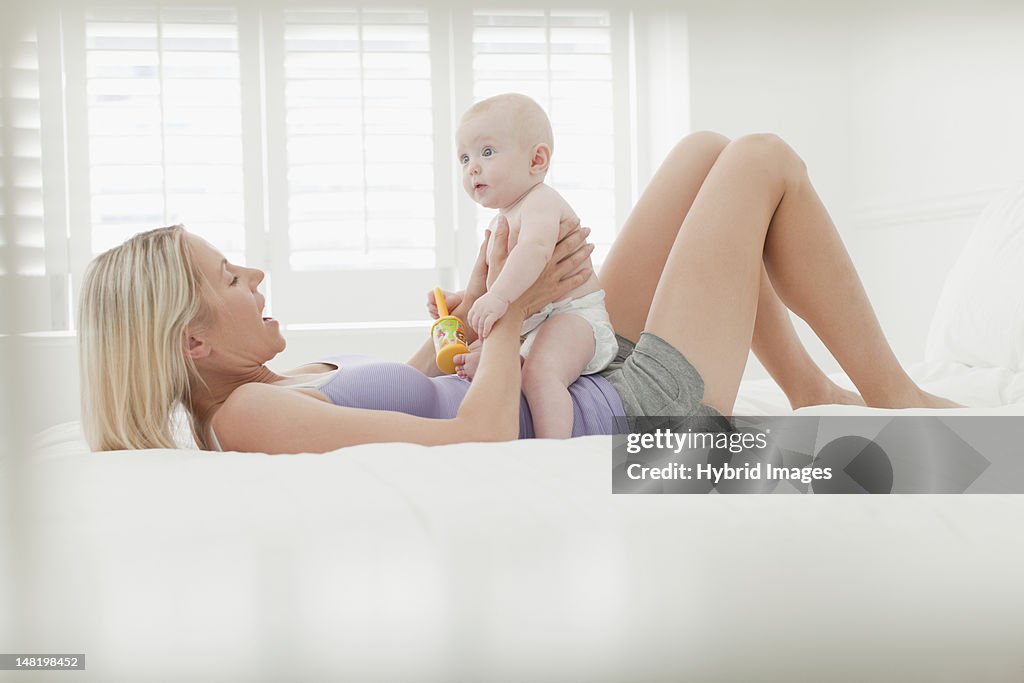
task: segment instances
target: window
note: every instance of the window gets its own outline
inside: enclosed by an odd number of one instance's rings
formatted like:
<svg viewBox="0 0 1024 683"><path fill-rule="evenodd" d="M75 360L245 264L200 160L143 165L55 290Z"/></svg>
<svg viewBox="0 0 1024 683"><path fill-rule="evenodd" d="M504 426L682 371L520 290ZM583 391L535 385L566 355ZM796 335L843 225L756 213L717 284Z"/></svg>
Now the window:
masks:
<svg viewBox="0 0 1024 683"><path fill-rule="evenodd" d="M193 2L86 6L76 3L40 11L39 42L27 36L3 69L5 94L15 95L0 121L5 168L12 169L0 196L0 208L19 217L15 261L38 279L39 313L31 320L31 329L72 329L72 310L86 264L95 255L143 229L183 222L235 260L267 269L269 301L291 327L423 319L422 294L436 284L455 286L472 264L482 227L490 216L462 193L454 157L454 130L459 114L477 98L517 90L535 97L552 116L556 151L549 179L593 229L599 261L631 202L630 15L626 10L541 8L526 10L476 9L420 3L402 7L226 3L208 7Z"/></svg>
<svg viewBox="0 0 1024 683"><path fill-rule="evenodd" d="M164 225L183 223L221 248L230 260L245 261L245 245L242 182L241 118L237 19L233 10L164 9L160 10L89 9L85 25L85 44L92 252L97 254L119 243L136 232Z"/></svg>
<svg viewBox="0 0 1024 683"><path fill-rule="evenodd" d="M397 11L349 9L308 11L288 10L285 16L285 87L287 133L289 256L291 269L299 271L378 267L434 267L433 127L428 24L426 10Z"/></svg>

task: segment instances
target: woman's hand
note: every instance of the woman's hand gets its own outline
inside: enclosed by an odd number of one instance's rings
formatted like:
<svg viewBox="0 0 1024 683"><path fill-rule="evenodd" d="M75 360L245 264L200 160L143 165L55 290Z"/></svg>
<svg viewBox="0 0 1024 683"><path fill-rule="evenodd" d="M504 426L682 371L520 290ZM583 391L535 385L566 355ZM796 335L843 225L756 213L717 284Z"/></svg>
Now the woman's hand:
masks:
<svg viewBox="0 0 1024 683"><path fill-rule="evenodd" d="M450 312L459 306L466 296L464 290L455 292L443 291L443 295L447 306ZM435 298L434 290L432 288L427 294L427 306L428 314L435 320L439 318L439 313Z"/></svg>
<svg viewBox="0 0 1024 683"><path fill-rule="evenodd" d="M581 228L578 217L564 220L559 229L570 230L555 246L552 256L536 281L515 301L511 302L510 307L517 307L525 318L539 311L548 304L559 300L584 283L594 273L587 262L594 248L592 244L585 243L590 232L590 228ZM488 286L495 280L506 262L509 252L508 244L509 226L505 217L499 217L495 224L494 238L490 253L490 265L486 273Z"/></svg>
<svg viewBox="0 0 1024 683"><path fill-rule="evenodd" d="M487 251L491 235L491 231L487 229L484 234L484 238L478 251L478 254L469 278L465 292L466 295L464 299L471 306L479 298L483 296L490 284L489 270L487 259Z"/></svg>

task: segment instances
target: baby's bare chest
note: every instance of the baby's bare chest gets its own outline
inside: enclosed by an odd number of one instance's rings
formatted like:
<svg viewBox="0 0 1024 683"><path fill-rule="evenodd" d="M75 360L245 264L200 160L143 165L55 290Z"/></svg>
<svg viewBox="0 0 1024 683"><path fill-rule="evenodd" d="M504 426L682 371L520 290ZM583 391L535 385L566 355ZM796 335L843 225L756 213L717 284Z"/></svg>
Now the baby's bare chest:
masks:
<svg viewBox="0 0 1024 683"><path fill-rule="evenodd" d="M549 230L556 233L556 241L561 239L568 233L572 226L569 221L575 218L576 214L568 204L563 201L560 206L555 207L548 213L543 225L536 225L530 226L531 230L536 229ZM504 215L509 224L509 248L513 249L518 242L524 224L522 211L518 209L512 209L504 214L496 214L489 225L493 237L498 219Z"/></svg>

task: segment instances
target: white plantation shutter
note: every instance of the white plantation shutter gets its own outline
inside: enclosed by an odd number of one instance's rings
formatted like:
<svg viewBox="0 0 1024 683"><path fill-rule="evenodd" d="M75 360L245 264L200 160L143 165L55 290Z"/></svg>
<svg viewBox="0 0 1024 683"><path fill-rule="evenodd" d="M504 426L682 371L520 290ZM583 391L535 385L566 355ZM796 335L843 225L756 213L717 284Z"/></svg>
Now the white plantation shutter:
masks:
<svg viewBox="0 0 1024 683"><path fill-rule="evenodd" d="M475 206L462 192L454 156L454 130L459 116L475 99L515 90L534 96L548 110L555 130L555 155L549 180L594 230L598 259L630 206L631 167L629 11L613 9L474 10L462 5L361 6L290 2L201 4L201 0L133 4L58 2L30 12L39 18L39 38L28 32L4 50L4 105L0 107L1 211L11 219L3 248L27 285L16 289L29 305L32 330L71 330L80 279L90 258L139 231L182 222L235 260L268 270L267 299L287 326L308 327L423 320L423 293L435 285L453 287L465 280L476 253L478 222L492 213ZM0 286L6 296L13 292L7 272Z"/></svg>
<svg viewBox="0 0 1024 683"><path fill-rule="evenodd" d="M378 266L429 267L434 265L433 131L427 11L387 11L354 9L331 11L287 11L285 72L287 105L290 259L295 270L335 269Z"/></svg>
<svg viewBox="0 0 1024 683"><path fill-rule="evenodd" d="M285 9L283 30L284 86L287 181L288 262L278 264L287 274L276 281L275 306L284 307L293 323L338 323L422 318L422 292L439 282L435 250L436 216L434 130L429 21L427 9ZM392 293L386 301L372 293L387 289Z"/></svg>
<svg viewBox="0 0 1024 683"><path fill-rule="evenodd" d="M12 38L0 53L0 92L4 93L0 112L0 153L3 163L0 175L0 215L4 217L5 230L0 231L5 258L0 261L0 333L48 330L66 318L66 311L60 310L61 302L66 303L66 297L59 296L66 285L66 268L47 262L43 207L41 125L38 48L35 30L26 27L8 31ZM19 306L19 319L15 322L13 307L16 298Z"/></svg>
<svg viewBox="0 0 1024 683"><path fill-rule="evenodd" d="M613 240L617 224L616 203L623 203L624 186L616 192L616 167L629 165L629 158L616 158L616 116L623 122L629 114L623 107L616 111L615 87L628 91L628 83L615 83L613 64L613 14L608 10L473 10L473 95L475 101L504 92L521 92L535 99L548 113L554 132L554 153L547 183L559 191L573 207L584 223L593 229L592 241L606 247ZM485 221L495 212L484 209L478 213L478 220ZM594 257L600 261L603 250Z"/></svg>
<svg viewBox="0 0 1024 683"><path fill-rule="evenodd" d="M93 253L101 252L139 231L181 222L214 244L231 260L244 262L245 239L242 185L241 112L237 20L234 11L192 8L134 9L112 8L88 10L86 17L86 67L89 133L89 165Z"/></svg>

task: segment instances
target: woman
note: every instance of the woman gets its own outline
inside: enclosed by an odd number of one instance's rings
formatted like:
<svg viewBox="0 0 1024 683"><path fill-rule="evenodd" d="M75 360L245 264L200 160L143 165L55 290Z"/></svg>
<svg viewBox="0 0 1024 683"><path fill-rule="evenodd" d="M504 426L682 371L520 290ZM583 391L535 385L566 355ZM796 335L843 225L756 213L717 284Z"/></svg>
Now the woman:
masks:
<svg viewBox="0 0 1024 683"><path fill-rule="evenodd" d="M921 391L905 373L888 345L832 221L810 183L803 161L776 135L748 135L733 141L706 131L683 138L658 170L615 241L600 275L611 320L620 338L621 356L589 390L589 410L631 414L731 414L749 349L753 349L795 406L827 402L859 402L861 398L832 384L801 347L786 313L786 306L810 324L856 385L866 405L885 407L948 407L954 404ZM206 448L274 453L327 451L354 444L398 441L428 444L515 439L520 433L519 331L523 319L581 283L590 273L580 269L591 250L581 229L564 238L540 280L512 305L487 338L471 386L463 383L447 419L431 419L407 412L350 407L359 402L327 394L323 380L350 379L356 371L318 362L279 376L264 365L286 346L276 321L262 318L261 271L228 263L212 246L178 227L144 233L95 259L83 286L80 327L84 425L91 446L98 450L174 446L168 422L178 402L187 409L197 444ZM453 313L462 317L500 269L507 254L507 226L499 226L490 273L481 252L467 288ZM420 371L411 382L437 372L429 339L407 364ZM609 399L602 409L597 393Z"/></svg>

